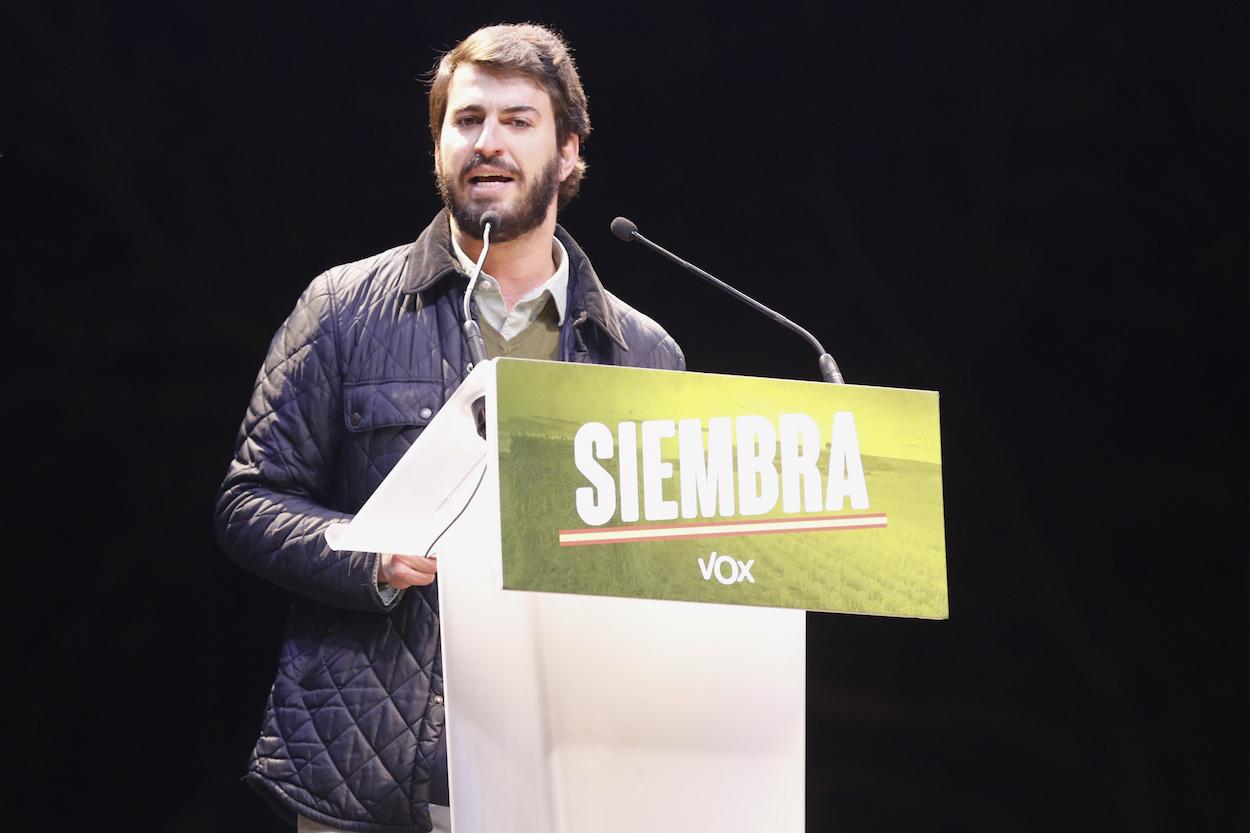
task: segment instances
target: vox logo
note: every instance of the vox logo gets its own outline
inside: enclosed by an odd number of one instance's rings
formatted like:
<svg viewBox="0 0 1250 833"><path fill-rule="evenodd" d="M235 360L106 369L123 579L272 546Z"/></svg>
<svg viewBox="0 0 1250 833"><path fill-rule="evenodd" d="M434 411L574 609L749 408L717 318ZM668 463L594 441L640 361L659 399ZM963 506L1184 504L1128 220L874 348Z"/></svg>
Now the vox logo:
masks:
<svg viewBox="0 0 1250 833"><path fill-rule="evenodd" d="M732 585L744 581L755 584L751 570L754 564L754 559L743 562L723 554L718 555L714 550L706 560L698 557L697 561L704 580L709 582L713 577L723 585Z"/></svg>

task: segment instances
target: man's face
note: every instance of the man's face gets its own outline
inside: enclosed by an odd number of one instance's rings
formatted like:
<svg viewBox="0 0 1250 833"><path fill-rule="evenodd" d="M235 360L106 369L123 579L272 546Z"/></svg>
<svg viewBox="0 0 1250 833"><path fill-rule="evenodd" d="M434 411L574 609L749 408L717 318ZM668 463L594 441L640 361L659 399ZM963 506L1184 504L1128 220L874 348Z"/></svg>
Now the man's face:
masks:
<svg viewBox="0 0 1250 833"><path fill-rule="evenodd" d="M468 63L456 69L449 84L447 108L436 153L436 174L440 192L460 231L474 237L481 237L480 216L489 209L497 210L502 218L498 230L492 229L492 240L502 241L518 237L542 224L555 210L558 185L571 173L578 154L578 138L572 135L562 147L557 145L554 111L547 91L525 76L497 74Z"/></svg>

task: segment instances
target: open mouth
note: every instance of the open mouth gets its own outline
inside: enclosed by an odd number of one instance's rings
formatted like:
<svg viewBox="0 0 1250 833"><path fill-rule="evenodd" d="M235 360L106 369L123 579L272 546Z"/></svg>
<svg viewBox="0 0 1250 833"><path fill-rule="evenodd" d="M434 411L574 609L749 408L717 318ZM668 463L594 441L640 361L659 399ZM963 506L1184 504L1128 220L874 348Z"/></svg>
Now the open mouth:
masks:
<svg viewBox="0 0 1250 833"><path fill-rule="evenodd" d="M513 178L503 175L483 175L471 176L468 181L472 185L477 185L495 183L505 183L512 182Z"/></svg>

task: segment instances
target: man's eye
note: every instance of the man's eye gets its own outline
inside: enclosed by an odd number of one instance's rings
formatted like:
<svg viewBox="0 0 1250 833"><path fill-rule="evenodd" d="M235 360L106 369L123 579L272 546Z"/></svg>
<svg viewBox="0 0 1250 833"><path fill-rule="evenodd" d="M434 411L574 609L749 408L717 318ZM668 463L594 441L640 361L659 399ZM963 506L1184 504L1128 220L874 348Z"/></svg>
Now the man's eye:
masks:
<svg viewBox="0 0 1250 833"><path fill-rule="evenodd" d="M529 127L530 123L525 119L516 118L516 119L511 120L512 127L521 128Z"/></svg>
<svg viewBox="0 0 1250 833"><path fill-rule="evenodd" d="M471 126L479 123L480 119L475 116L460 116L455 123L458 126Z"/></svg>

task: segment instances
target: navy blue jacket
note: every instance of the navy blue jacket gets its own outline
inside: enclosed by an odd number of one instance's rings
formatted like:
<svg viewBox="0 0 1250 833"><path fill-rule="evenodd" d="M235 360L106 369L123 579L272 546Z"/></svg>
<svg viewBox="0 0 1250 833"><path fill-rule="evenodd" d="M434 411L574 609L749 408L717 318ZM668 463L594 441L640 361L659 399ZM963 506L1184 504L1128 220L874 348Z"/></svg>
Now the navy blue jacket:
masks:
<svg viewBox="0 0 1250 833"><path fill-rule="evenodd" d="M428 801L438 797L443 711L438 605L436 587L410 588L388 604L377 591L375 553L330 551L322 534L327 526L353 516L467 375L468 354L461 336L461 300L466 282L451 253L448 217L441 212L415 242L327 271L312 282L273 339L258 378L216 506L216 531L223 550L242 567L289 590L290 610L277 673L266 708L262 731L244 777L290 821L295 814L352 831L429 831ZM654 322L604 290L584 253L562 228L556 230L570 258L568 307L560 339L563 360L666 369L685 368L679 346Z"/></svg>

